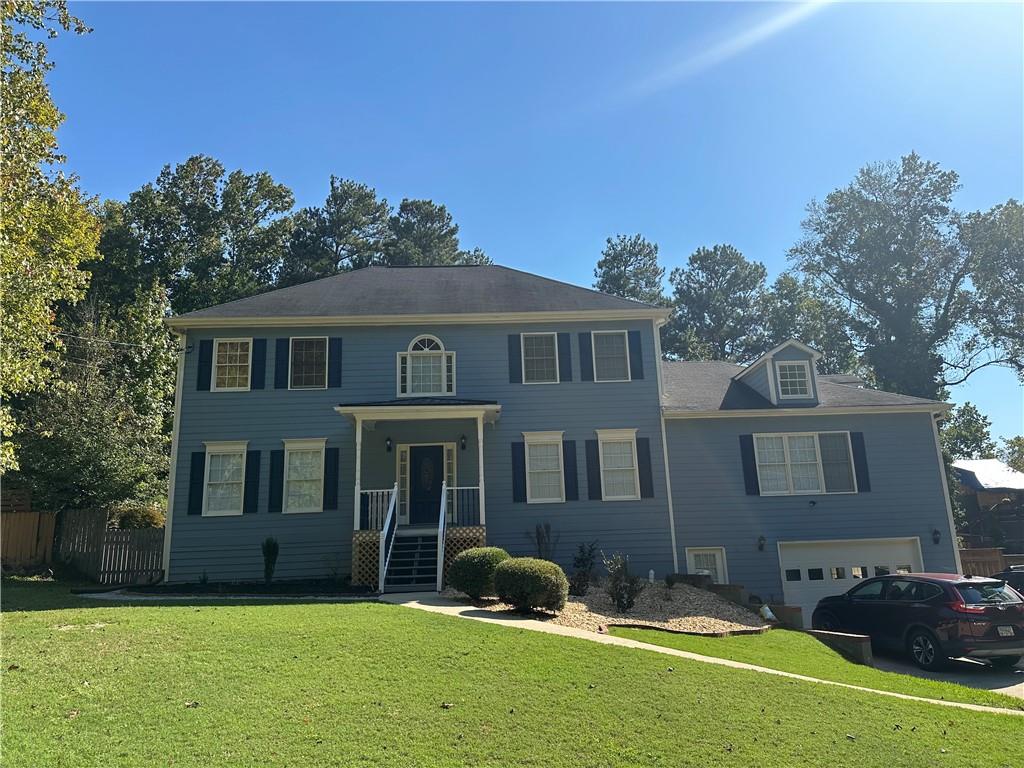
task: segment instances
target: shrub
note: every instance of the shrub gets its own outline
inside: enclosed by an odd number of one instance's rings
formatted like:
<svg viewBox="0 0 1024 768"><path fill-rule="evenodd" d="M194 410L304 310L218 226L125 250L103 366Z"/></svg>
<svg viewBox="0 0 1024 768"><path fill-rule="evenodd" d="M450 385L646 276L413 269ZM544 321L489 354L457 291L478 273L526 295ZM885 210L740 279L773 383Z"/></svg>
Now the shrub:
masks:
<svg viewBox="0 0 1024 768"><path fill-rule="evenodd" d="M609 574L606 590L620 613L626 613L634 606L636 599L646 586L646 582L641 578L630 573L628 556L616 553L609 557L603 558L603 562Z"/></svg>
<svg viewBox="0 0 1024 768"><path fill-rule="evenodd" d="M712 582L711 576L704 574L692 574L670 573L665 576L665 584L670 588L680 583L704 589L708 589Z"/></svg>
<svg viewBox="0 0 1024 768"><path fill-rule="evenodd" d="M107 514L107 527L122 529L145 528L157 528L165 526L165 510L157 504L124 501L109 507Z"/></svg>
<svg viewBox="0 0 1024 768"><path fill-rule="evenodd" d="M565 605L568 593L568 582L564 573L558 565L546 560L525 557L509 559L499 564L494 573L494 583L498 597L521 611L537 608L555 611L561 610Z"/></svg>
<svg viewBox="0 0 1024 768"><path fill-rule="evenodd" d="M271 583L272 577L274 572L279 551L279 545L275 538L269 537L262 542L261 548L264 560L264 577L267 584Z"/></svg>
<svg viewBox="0 0 1024 768"><path fill-rule="evenodd" d="M448 576L449 585L477 600L482 596L495 594L494 573L499 564L511 558L506 551L497 547L481 547L468 549L461 552L454 558L449 567Z"/></svg>
<svg viewBox="0 0 1024 768"><path fill-rule="evenodd" d="M569 593L575 596L585 596L591 583L593 569L596 562L597 542L579 544L573 563L573 574L569 581Z"/></svg>

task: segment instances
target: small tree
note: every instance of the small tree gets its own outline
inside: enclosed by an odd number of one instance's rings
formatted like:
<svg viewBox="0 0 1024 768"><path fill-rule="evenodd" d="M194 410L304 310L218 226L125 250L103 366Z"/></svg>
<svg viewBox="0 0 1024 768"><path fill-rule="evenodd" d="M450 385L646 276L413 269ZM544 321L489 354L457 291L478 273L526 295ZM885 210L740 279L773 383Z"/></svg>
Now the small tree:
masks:
<svg viewBox="0 0 1024 768"><path fill-rule="evenodd" d="M573 573L569 583L570 594L577 596L583 596L587 594L592 578L592 574L596 561L597 541L588 543L582 543L578 545L578 549L573 561Z"/></svg>
<svg viewBox="0 0 1024 768"><path fill-rule="evenodd" d="M609 576L606 586L606 590L620 613L626 613L633 607L637 598L646 586L646 582L641 578L630 573L628 556L616 552L610 557L603 557L603 563L608 572Z"/></svg>
<svg viewBox="0 0 1024 768"><path fill-rule="evenodd" d="M264 579L267 584L271 583L279 552L279 545L276 539L272 537L269 537L262 542L261 548L264 560Z"/></svg>
<svg viewBox="0 0 1024 768"><path fill-rule="evenodd" d="M526 536L536 548L538 558L545 560L554 561L554 553L560 539L560 534L553 533L550 523L537 524L533 532L527 532Z"/></svg>

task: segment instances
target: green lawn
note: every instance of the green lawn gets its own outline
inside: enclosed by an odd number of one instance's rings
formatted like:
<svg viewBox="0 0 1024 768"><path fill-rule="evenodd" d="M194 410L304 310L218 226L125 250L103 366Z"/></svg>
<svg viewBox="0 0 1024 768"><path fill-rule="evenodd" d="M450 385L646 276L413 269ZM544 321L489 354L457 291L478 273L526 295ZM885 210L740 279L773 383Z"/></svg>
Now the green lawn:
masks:
<svg viewBox="0 0 1024 768"><path fill-rule="evenodd" d="M1024 701L1005 695L946 682L924 679L909 675L885 671L851 662L809 635L790 630L775 630L759 635L746 635L721 638L686 635L642 629L612 628L611 634L666 647L743 662L817 678L924 697L1019 709L1024 709Z"/></svg>
<svg viewBox="0 0 1024 768"><path fill-rule="evenodd" d="M341 765L708 766L1017 766L1024 763L1024 718L951 709L665 657L659 654L557 637L373 603L169 606L99 606L74 597L59 585L7 581L3 586L3 753L5 766L327 766Z"/></svg>

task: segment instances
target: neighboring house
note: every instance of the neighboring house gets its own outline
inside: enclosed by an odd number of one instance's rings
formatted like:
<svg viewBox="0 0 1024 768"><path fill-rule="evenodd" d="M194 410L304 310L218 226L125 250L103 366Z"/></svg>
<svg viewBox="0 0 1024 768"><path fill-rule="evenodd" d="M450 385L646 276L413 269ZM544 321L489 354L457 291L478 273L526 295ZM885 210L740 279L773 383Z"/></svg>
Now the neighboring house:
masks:
<svg viewBox="0 0 1024 768"><path fill-rule="evenodd" d="M966 514L966 529L960 533L972 546L999 546L1012 553L1024 553L1024 474L996 459L983 459L973 460L961 459L953 462L953 471L959 486L959 496Z"/></svg>
<svg viewBox="0 0 1024 768"><path fill-rule="evenodd" d="M435 587L438 543L450 553L484 541L524 555L537 552L531 537L538 524L548 523L557 542L554 558L567 567L578 544L595 540L605 553L627 553L637 573L706 570L719 582L740 583L763 598L804 605L884 570L957 570L957 554L935 423L945 404L864 389L853 378L816 375L817 352L793 340L745 368L722 363L661 362L659 333L669 311L500 266L364 269L174 317L168 323L182 336L165 564L169 581L256 579L262 574L261 542L270 535L279 540L278 578L310 578L351 573L354 581L380 587L380 561L387 560L387 588ZM443 493L445 536L438 537Z"/></svg>

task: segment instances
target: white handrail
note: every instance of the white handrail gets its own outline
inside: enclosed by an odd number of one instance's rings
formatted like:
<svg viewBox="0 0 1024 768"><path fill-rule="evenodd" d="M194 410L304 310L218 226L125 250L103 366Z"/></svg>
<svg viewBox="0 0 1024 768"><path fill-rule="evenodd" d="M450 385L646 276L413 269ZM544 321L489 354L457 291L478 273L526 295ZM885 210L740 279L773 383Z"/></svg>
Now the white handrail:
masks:
<svg viewBox="0 0 1024 768"><path fill-rule="evenodd" d="M388 538L389 530L395 517L396 502L398 495L398 483L396 482L392 489L386 517L380 532L379 549L379 577L378 582L379 592L383 593L385 584L387 570L396 536L392 533L389 542Z"/></svg>
<svg viewBox="0 0 1024 768"><path fill-rule="evenodd" d="M445 536L447 512L447 498L448 490L446 481L443 481L440 501L438 531L437 538L437 568L436 581L437 591L440 592L443 588Z"/></svg>

